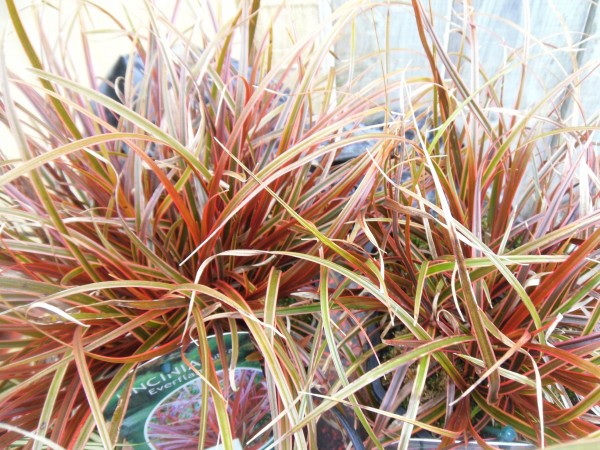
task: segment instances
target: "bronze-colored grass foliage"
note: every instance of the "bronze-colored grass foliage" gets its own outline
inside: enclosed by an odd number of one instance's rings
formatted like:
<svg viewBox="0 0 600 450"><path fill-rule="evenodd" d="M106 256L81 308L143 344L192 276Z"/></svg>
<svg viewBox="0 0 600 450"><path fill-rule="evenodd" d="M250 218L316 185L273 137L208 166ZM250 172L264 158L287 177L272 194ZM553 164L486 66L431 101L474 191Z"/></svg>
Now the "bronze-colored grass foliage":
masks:
<svg viewBox="0 0 600 450"><path fill-rule="evenodd" d="M328 410L344 411L367 449L398 443L403 448L423 429L448 449L457 440L474 439L485 447L490 425L514 427L520 438L540 446L599 437L600 368L599 223L598 155L593 136L598 130L597 120L577 126L564 122L548 100L585 77L592 68L584 66L551 90L539 103L523 112L501 102L505 72L500 71L475 90L468 87L433 31L432 20L419 1L395 5L414 16L431 73L429 78L382 77L362 88L350 81L341 92L335 92L336 70L322 70L334 42L357 15L366 12L351 2L334 13L332 26L299 41L284 61L273 64L268 35L258 36L256 22L261 2L243 2L236 17L194 46L174 26L158 30L156 11L149 5L151 21L149 36L131 37L131 52L141 56L146 70L138 87L127 73L122 104L69 77L68 70L32 45L13 0L7 0L11 21L39 82L24 81L11 71L10 62L0 57L0 119L11 131L20 153L17 159L0 154L0 449L22 444L27 448L113 448L117 443L120 420L107 421L102 411L137 365L197 340L213 408L224 448L232 448L232 420L205 342L208 335L249 331L264 369L272 419L264 433L273 433L276 449L316 448L316 422ZM369 151L340 165L333 162L340 149L355 143L364 143ZM109 110L120 118L116 129L106 121ZM541 168L534 177L527 176L535 159ZM380 399L373 390L377 382L385 391ZM200 436L209 422L203 409ZM553 145L539 163L539 150Z"/></svg>

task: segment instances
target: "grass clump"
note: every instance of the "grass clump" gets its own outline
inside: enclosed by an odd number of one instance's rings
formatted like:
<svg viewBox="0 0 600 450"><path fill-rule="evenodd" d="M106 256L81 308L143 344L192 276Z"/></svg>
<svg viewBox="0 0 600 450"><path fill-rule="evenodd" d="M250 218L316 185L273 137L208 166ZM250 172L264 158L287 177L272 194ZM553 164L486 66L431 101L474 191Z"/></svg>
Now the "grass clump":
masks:
<svg viewBox="0 0 600 450"><path fill-rule="evenodd" d="M211 398L223 444L232 446L234 425L220 379L202 344L210 334L249 332L264 370L272 420L266 427L278 448L317 448L317 422L329 409L346 418L365 449L395 443L407 448L410 437L423 430L449 448L456 439L488 439L483 429L492 423L513 427L522 439L542 445L597 435L599 356L598 251L600 244L594 120L574 127L548 101L586 75L587 66L558 85L537 104L524 111L502 103L503 71L471 90L434 35L432 26L418 1L411 8L432 76L405 80L390 73L360 88L360 74L336 91L336 73L321 70L331 46L360 11L347 6L333 14L331 29L301 39L281 62L272 63L268 35L258 36L255 19L260 2L244 2L235 17L195 44L150 6L149 36L131 36L130 59L138 55L144 68L135 83L132 65L125 76L119 102L69 77L68 64L48 64L51 49L34 50L12 1L8 1L11 18L38 82L22 80L0 58L0 119L10 130L20 151L18 158L2 156L0 209L0 448L20 443L36 448L51 442L66 448L118 445L119 420L107 421L102 411L136 366L196 341L204 363L201 374L212 385ZM341 149L360 144L369 150L342 163L337 156ZM386 377L383 395L372 393L375 381ZM538 156L549 141L552 152ZM536 177L527 177L537 163Z"/></svg>

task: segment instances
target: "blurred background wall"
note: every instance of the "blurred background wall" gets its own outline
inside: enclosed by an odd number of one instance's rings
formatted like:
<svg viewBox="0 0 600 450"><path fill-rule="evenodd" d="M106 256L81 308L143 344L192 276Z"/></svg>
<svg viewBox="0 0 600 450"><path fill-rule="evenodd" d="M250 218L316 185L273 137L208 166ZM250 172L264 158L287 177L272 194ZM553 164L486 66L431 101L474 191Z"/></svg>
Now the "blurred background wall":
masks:
<svg viewBox="0 0 600 450"><path fill-rule="evenodd" d="M504 105L526 109L537 102L553 87L581 67L589 68L587 77L571 87L579 92L580 104L575 105L571 100L560 104L560 97L551 100L561 107L561 117L584 114L588 120L598 112L600 71L596 70L600 62L597 0L429 0L421 2L428 11L437 34L468 86L479 86L501 69L509 68L502 91ZM337 11L338 17L358 11L358 15L345 29L331 51L331 64L338 69L337 86L342 89L357 89L382 76L407 78L430 77L431 73L417 30L410 1L311 0L262 0L257 35L262 35L272 25L273 53L275 60L285 56L293 44L317 30L325 36L332 12ZM87 30L96 78L105 76L117 56L131 50L130 40L100 8L110 12L115 19L142 36L147 32L148 8L146 0L105 0L94 3L81 0L16 0L23 19L33 34L39 25L49 38L44 45L55 45L57 53L68 52L80 65L75 64L71 69L85 83L84 58L79 35L81 29ZM201 30L207 34L234 15L242 0L154 0L153 4L162 20L173 20L177 28L195 40L194 34ZM9 22L5 2L0 2L0 29L6 29L4 51L11 68L21 68L26 77L27 62ZM521 103L515 104L524 66L527 70ZM207 1L213 5L214 16L204 13ZM476 56L477 61L472 61L457 54ZM63 34L62 44L52 37ZM43 41L34 39L34 44L41 45ZM66 42L69 48L57 48ZM177 14L172 13L177 4Z"/></svg>

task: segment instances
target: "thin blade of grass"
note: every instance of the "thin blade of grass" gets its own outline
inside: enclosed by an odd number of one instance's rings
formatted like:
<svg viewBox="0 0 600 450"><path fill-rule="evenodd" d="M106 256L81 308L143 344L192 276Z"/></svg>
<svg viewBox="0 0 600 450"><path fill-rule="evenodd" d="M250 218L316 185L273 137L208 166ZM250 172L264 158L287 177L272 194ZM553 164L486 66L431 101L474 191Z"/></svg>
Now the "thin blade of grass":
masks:
<svg viewBox="0 0 600 450"><path fill-rule="evenodd" d="M281 276L281 271L275 269L271 269L269 276L267 291L265 296L264 317L264 322L267 326L268 324L267 335L273 345L274 335L275 337L274 330L276 326L275 320L277 315L278 293Z"/></svg>
<svg viewBox="0 0 600 450"><path fill-rule="evenodd" d="M69 366L68 362L62 362L57 368L44 403L44 405L39 418L37 430L37 435L41 437L45 437L48 431L50 425L52 413L55 407L59 392L61 388L67 370ZM44 443L36 439L33 445L33 450L41 450Z"/></svg>
<svg viewBox="0 0 600 450"><path fill-rule="evenodd" d="M82 386L86 395L90 409L102 443L105 448L111 448L112 444L110 434L105 420L103 414L103 410L95 390L94 383L88 368L82 342L83 328L77 327L74 334L73 341L73 355L81 381Z"/></svg>
<svg viewBox="0 0 600 450"><path fill-rule="evenodd" d="M34 68L41 70L43 66L39 58L32 45L27 32L21 20L15 4L13 0L7 0L6 5L8 9L11 21L22 46L26 53L30 62ZM69 113L58 99L51 96L50 100L56 112L67 127L75 139L81 139L81 135L77 127L73 121ZM39 79L42 84L48 91L55 92L53 87L46 79Z"/></svg>
<svg viewBox="0 0 600 450"><path fill-rule="evenodd" d="M113 444L116 445L118 441L120 431L129 403L136 376L135 370L131 375L121 394L114 412L110 420L109 429L109 435Z"/></svg>
<svg viewBox="0 0 600 450"><path fill-rule="evenodd" d="M407 419L415 420L417 416L419 406L427 378L430 360L430 355L427 355L419 360L413 381L412 389L407 409L404 415ZM413 425L410 423L404 423L398 443L398 448L408 448L413 429Z"/></svg>

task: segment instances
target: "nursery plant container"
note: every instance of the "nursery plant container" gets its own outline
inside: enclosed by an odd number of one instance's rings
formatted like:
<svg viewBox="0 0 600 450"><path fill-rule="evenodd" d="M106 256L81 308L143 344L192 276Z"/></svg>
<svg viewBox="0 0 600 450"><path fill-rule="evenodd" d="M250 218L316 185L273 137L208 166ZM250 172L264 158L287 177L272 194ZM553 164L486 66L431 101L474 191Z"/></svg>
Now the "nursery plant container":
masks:
<svg viewBox="0 0 600 450"><path fill-rule="evenodd" d="M437 439L430 439L412 438L410 442L408 450L435 450L440 448L441 440ZM486 441L487 444L493 448L496 448L500 450L532 450L537 447L527 443L506 442L498 441ZM471 441L465 444L457 443L455 447L452 448L455 450L478 450L482 448L476 441ZM398 448L395 444L386 448L390 450Z"/></svg>
<svg viewBox="0 0 600 450"><path fill-rule="evenodd" d="M534 449L535 447L519 438L513 427L509 426L502 427L487 425L482 431L482 436L486 441L487 444L493 448L504 450ZM423 429L410 439L408 447L409 450L431 450L440 448L442 441ZM377 403L381 404L387 394L388 387L384 385L382 378L378 378L370 384L370 390ZM386 357L385 350L377 351L377 357L374 352L371 357L365 362L365 371L370 371L378 365L378 361L385 361ZM380 346L382 342L380 335L381 329L375 324L371 324L368 328L368 332L370 339L370 345L376 346ZM465 442L457 440L454 449L461 450L474 450L482 448L476 440ZM404 407L400 406L394 412L399 415L403 416L407 412ZM393 443L384 447L390 450L397 448L397 444ZM426 386L426 389L438 389L434 382L433 386ZM368 346L362 348L364 352L370 352L370 347ZM355 344L360 349L360 342L356 341ZM387 349L394 349L388 345Z"/></svg>

